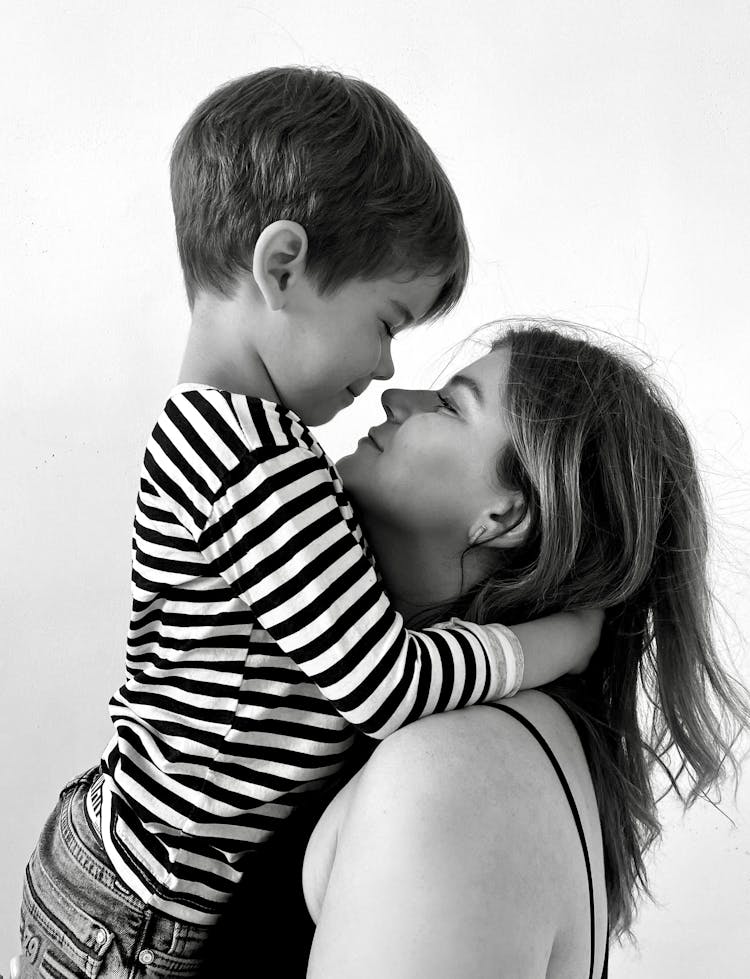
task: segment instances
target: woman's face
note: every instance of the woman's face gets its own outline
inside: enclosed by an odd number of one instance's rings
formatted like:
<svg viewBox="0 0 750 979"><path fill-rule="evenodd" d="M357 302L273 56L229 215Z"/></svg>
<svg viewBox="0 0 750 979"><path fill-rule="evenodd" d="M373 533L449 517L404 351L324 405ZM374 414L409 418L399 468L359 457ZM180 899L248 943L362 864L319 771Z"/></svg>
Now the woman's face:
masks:
<svg viewBox="0 0 750 979"><path fill-rule="evenodd" d="M354 453L340 461L339 468L347 490L360 508L365 525L386 524L412 536L439 534L443 539L454 539L460 550L467 545L469 531L484 508L495 505L505 492L497 477L497 459L508 437L504 413L504 396L510 351L500 348L474 362L451 379L438 391L387 390L382 399L388 420L372 428L368 436L360 440Z"/></svg>

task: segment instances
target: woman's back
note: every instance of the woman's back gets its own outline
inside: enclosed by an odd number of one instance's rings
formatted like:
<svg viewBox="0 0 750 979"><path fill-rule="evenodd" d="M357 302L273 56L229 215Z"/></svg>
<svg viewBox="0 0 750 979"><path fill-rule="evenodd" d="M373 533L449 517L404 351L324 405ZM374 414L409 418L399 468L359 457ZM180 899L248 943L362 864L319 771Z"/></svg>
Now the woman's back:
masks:
<svg viewBox="0 0 750 979"><path fill-rule="evenodd" d="M400 731L381 745L363 771L340 793L322 817L309 843L304 866L305 895L318 924L308 976L330 979L356 974L362 979L387 974L392 979L414 975L483 977L507 974L522 979L577 979L590 973L592 895L595 933L593 976L601 976L605 955L607 918L601 835L595 796L583 750L572 723L559 705L543 694L528 691L507 702L550 744L570 789L580 820L589 857L593 890L591 894L581 840L563 784L542 747L523 720L485 706L424 719Z"/></svg>

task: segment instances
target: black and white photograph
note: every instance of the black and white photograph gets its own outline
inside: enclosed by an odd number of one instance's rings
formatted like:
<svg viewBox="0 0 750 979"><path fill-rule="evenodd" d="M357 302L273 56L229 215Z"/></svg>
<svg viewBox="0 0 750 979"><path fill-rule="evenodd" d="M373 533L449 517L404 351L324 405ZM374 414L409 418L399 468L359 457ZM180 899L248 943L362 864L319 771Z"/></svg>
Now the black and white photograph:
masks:
<svg viewBox="0 0 750 979"><path fill-rule="evenodd" d="M0 979L747 979L750 956L750 294L750 5L743 0L414 2L135 0L7 0L3 7L0 232L2 291L2 586Z"/></svg>

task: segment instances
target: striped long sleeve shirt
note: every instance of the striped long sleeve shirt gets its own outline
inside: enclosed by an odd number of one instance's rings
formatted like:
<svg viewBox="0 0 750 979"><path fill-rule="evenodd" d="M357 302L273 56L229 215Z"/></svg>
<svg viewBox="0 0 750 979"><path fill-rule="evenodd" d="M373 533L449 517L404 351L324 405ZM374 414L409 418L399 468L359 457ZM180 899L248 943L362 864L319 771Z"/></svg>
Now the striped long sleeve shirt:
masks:
<svg viewBox="0 0 750 979"><path fill-rule="evenodd" d="M447 625L410 633L387 599L335 467L297 415L277 405L198 384L182 384L172 392L147 444L136 507L132 565L132 614L127 645L126 680L109 702L115 730L86 803L112 864L125 884L150 906L181 920L207 925L215 921L244 873L252 872L252 855L294 809L337 775L357 729L379 739L420 716L511 695L520 685L524 661L516 638L501 626L479 626L454 620Z"/></svg>

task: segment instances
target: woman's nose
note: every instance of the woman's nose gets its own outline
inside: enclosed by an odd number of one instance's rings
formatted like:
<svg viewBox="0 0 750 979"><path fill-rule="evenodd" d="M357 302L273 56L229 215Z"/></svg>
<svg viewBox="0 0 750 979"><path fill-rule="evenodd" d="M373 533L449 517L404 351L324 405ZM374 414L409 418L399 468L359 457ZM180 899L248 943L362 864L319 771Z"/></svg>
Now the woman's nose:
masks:
<svg viewBox="0 0 750 979"><path fill-rule="evenodd" d="M381 400L388 420L400 423L414 413L434 410L435 395L433 391L397 389L387 389L383 394Z"/></svg>

